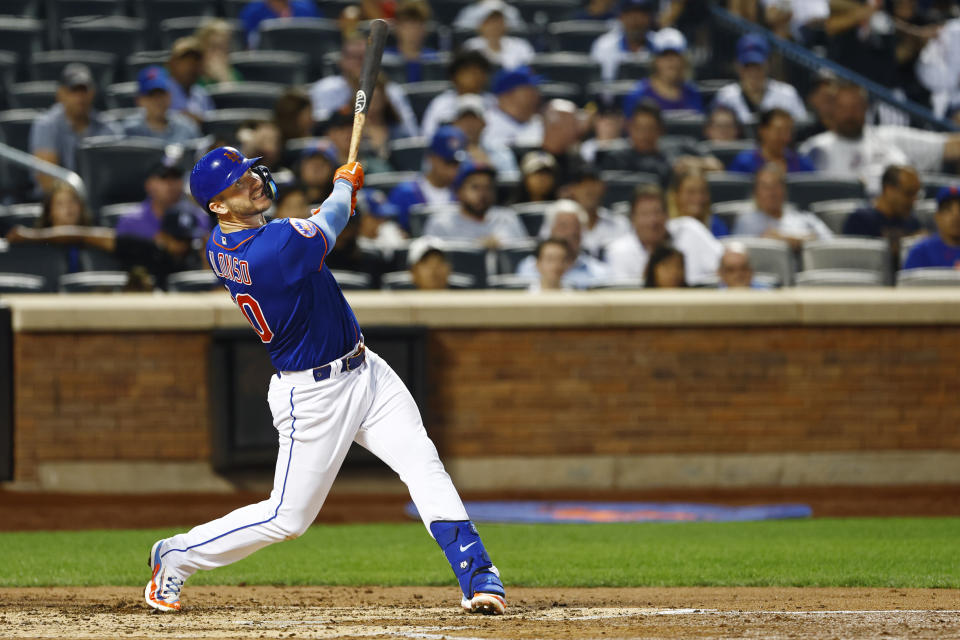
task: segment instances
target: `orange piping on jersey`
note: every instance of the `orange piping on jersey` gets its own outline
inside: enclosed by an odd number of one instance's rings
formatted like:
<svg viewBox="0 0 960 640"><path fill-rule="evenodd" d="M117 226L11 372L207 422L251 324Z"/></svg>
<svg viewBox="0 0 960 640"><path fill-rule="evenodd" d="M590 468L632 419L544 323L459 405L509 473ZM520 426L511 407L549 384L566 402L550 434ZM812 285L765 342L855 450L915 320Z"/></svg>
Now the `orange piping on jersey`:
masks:
<svg viewBox="0 0 960 640"><path fill-rule="evenodd" d="M325 235L321 229L320 234L323 240L324 244L324 254L321 260L321 264L317 271L321 271L325 262L325 257L327 254L328 244Z"/></svg>
<svg viewBox="0 0 960 640"><path fill-rule="evenodd" d="M231 251L235 250L248 241L255 237L253 234L246 239L240 242L235 246L231 248L222 245L217 242L215 237L213 240L214 244L226 250Z"/></svg>

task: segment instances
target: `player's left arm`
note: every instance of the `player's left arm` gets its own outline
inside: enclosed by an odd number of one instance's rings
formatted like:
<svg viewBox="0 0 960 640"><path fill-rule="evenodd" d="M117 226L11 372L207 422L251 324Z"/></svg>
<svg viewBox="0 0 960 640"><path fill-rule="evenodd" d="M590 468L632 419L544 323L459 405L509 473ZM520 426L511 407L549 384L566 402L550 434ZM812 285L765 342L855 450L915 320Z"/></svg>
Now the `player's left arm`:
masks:
<svg viewBox="0 0 960 640"><path fill-rule="evenodd" d="M363 186L364 174L362 166L358 161L341 166L334 175L334 188L331 194L309 220L317 225L327 241L327 254L332 249L339 234L345 227L349 219L355 212L357 191Z"/></svg>

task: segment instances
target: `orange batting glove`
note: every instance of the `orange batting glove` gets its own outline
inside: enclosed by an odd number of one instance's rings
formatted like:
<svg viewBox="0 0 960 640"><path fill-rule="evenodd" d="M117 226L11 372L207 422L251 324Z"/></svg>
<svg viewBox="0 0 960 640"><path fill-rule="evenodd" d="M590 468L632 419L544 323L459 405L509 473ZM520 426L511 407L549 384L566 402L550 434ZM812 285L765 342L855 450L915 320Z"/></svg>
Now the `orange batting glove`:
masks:
<svg viewBox="0 0 960 640"><path fill-rule="evenodd" d="M362 165L358 162L353 162L345 164L338 168L334 175L334 184L339 179L347 180L352 185L351 217L356 213L356 206L357 194L363 185L364 181L364 171Z"/></svg>

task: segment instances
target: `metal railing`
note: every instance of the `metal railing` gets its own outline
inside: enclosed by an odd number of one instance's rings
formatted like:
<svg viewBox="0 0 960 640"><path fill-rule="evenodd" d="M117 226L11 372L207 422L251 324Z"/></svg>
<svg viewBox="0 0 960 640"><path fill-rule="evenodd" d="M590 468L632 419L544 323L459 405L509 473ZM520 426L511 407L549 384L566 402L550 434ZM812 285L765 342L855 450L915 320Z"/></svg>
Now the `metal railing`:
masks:
<svg viewBox="0 0 960 640"><path fill-rule="evenodd" d="M0 162L5 162L15 164L30 170L44 174L67 183L75 190L83 200L87 202L87 191L83 180L77 173L36 157L9 145L0 142Z"/></svg>

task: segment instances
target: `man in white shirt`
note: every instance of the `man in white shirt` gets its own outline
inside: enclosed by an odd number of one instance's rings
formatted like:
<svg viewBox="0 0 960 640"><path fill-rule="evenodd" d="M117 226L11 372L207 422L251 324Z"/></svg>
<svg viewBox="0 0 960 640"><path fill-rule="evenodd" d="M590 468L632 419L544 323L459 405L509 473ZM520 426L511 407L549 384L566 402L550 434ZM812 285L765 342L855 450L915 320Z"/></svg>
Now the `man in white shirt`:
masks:
<svg viewBox="0 0 960 640"><path fill-rule="evenodd" d="M526 39L507 35L507 28L505 14L509 6L501 0L485 0L478 7L478 15L480 19L477 31L479 35L469 39L463 45L464 49L480 51L486 55L490 61L504 69L511 69L529 64L533 59L535 52L533 47Z"/></svg>
<svg viewBox="0 0 960 640"><path fill-rule="evenodd" d="M598 258L603 258L606 247L615 240L631 232L630 223L626 216L615 214L602 205L606 189L605 184L601 179L598 171L594 165L584 163L575 170L569 182L561 187L560 194L564 197L575 201L583 208L587 215L587 222L583 225L582 248L591 255Z"/></svg>
<svg viewBox="0 0 960 640"><path fill-rule="evenodd" d="M497 98L497 106L487 114L486 125L482 137L483 144L538 146L543 142L543 123L539 111L541 97L538 85L542 82L542 78L536 75L527 67L520 67L509 71L502 70L494 77L492 89Z"/></svg>
<svg viewBox="0 0 960 640"><path fill-rule="evenodd" d="M755 122L758 113L777 107L789 112L797 123L805 121L809 118L803 102L793 85L768 78L768 61L770 54L770 46L766 38L758 34L748 33L740 38L737 44L737 71L740 81L722 87L717 93L714 104L726 106L733 109L741 123Z"/></svg>
<svg viewBox="0 0 960 640"><path fill-rule="evenodd" d="M857 177L863 181L869 194L873 196L879 195L881 188L881 176L886 167L892 165L911 165L921 173L939 171L943 161L960 159L960 135L935 132L894 125L866 126L867 97L863 89L855 85L841 85L837 90L833 108L832 130L810 137L798 150L810 158L818 171L827 172L834 176Z"/></svg>
<svg viewBox="0 0 960 640"><path fill-rule="evenodd" d="M456 116L459 97L466 95L478 95L482 97L486 109L492 109L496 103L496 97L489 93L491 63L480 51L462 51L453 58L448 68L448 76L454 87L439 94L428 104L423 116L422 133L423 137L431 137L440 125L451 123Z"/></svg>
<svg viewBox="0 0 960 640"><path fill-rule="evenodd" d="M786 241L796 251L802 250L803 242L810 240L828 240L833 238L833 234L823 221L813 214L799 210L786 203L786 174L780 166L769 162L755 174L754 195L755 210L738 215L732 235L761 236Z"/></svg>
<svg viewBox="0 0 960 640"><path fill-rule="evenodd" d="M600 64L604 81L616 80L620 62L632 60L649 60L650 56L647 39L648 32L652 29L657 8L657 0L624 0L621 5L618 23L613 29L597 38L591 47L590 56Z"/></svg>
<svg viewBox="0 0 960 640"><path fill-rule="evenodd" d="M960 101L960 17L945 22L936 37L928 41L918 57L915 68L918 79L926 88L932 92L931 101L934 113L939 117L945 116L949 106Z"/></svg>
<svg viewBox="0 0 960 640"><path fill-rule="evenodd" d="M637 189L632 205L631 220L634 232L618 238L607 247L606 260L615 278L640 282L643 277L648 258L653 249L667 241L682 252L687 282L694 285L713 281L723 252L723 246L700 221L686 216L669 219L663 191L657 185L643 185Z"/></svg>
<svg viewBox="0 0 960 640"><path fill-rule="evenodd" d="M495 248L510 241L528 238L525 228L515 213L509 208L495 206L495 172L492 167L467 161L462 162L452 185L460 205L456 211L435 213L427 220L423 235L436 237L447 240L458 240L477 243L488 248Z"/></svg>
<svg viewBox="0 0 960 640"><path fill-rule="evenodd" d="M503 15L507 25L511 29L520 29L526 26L520 13L517 9L499 0L480 0L470 4L463 8L454 20L453 27L475 30L479 27L485 17L489 14L490 6L497 6Z"/></svg>

